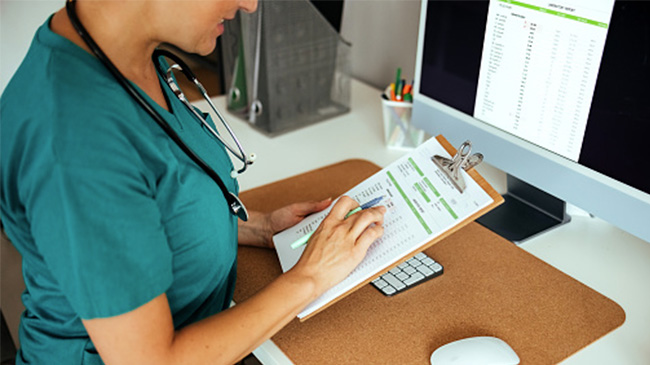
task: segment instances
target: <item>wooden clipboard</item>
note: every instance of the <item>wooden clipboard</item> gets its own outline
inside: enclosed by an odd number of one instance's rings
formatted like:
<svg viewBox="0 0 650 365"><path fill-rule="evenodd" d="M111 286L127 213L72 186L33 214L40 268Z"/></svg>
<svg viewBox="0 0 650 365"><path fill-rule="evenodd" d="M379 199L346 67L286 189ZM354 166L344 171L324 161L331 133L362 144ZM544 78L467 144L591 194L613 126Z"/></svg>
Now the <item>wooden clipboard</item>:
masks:
<svg viewBox="0 0 650 365"><path fill-rule="evenodd" d="M377 278L410 258L418 253L423 251L440 241L444 239L491 210L503 203L504 199L498 192L496 192L474 168L467 170L468 175L489 195L492 200L490 204L463 220L454 225L453 227L416 249L406 254L393 264L374 275L373 275L351 289L340 294L326 304L300 319L301 321L305 321L324 310ZM441 134L435 138L447 152L452 156L456 155L456 150Z"/></svg>

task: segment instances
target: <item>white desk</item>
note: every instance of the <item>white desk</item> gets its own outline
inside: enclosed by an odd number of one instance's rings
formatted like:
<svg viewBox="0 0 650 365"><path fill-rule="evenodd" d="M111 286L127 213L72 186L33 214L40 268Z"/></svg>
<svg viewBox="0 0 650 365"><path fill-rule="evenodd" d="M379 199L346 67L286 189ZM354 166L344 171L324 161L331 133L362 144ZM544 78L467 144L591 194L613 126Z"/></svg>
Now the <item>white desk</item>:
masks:
<svg viewBox="0 0 650 365"><path fill-rule="evenodd" d="M597 218L581 215L574 215L571 222L557 229L526 242L521 247L562 271L617 302L626 311L626 321L622 326L567 359L563 364L650 364L650 248L650 244L635 237ZM347 159L358 158L368 160L382 167L402 156L403 152L386 149L383 137L380 91L353 80L352 89L351 113L284 134L270 138L255 130L245 122L225 113L239 138L248 152L254 152L259 156L254 165L240 177L241 190L245 190ZM265 364L292 364L270 340L253 353ZM500 193L505 191L505 173L483 163L477 169ZM216 106L222 111L226 110L224 97L214 98ZM206 103L196 103L204 110L208 110Z"/></svg>

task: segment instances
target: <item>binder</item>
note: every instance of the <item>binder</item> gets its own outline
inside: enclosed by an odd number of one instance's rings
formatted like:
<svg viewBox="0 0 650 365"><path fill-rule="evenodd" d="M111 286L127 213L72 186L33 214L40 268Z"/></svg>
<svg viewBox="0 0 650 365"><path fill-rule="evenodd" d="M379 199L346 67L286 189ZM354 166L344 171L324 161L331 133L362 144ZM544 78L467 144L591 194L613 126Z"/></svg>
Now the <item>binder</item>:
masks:
<svg viewBox="0 0 650 365"><path fill-rule="evenodd" d="M227 22L222 39L225 84L229 86L227 103L228 109L234 115L248 122L258 131L273 136L344 114L350 111L350 54L351 44L345 41L309 0L259 2L257 11L250 14L239 12L233 21Z"/></svg>
<svg viewBox="0 0 650 365"><path fill-rule="evenodd" d="M426 180L428 176L419 170L437 171L446 175L450 173L434 162L434 155L430 156L429 166L418 166L413 159L419 154L430 150L423 145L430 145L432 149L440 147L428 141L410 154L403 157L355 187L349 193L368 181L379 181L384 178L384 172L389 178L387 184L394 184L387 191L399 191L401 195L396 197L394 205L403 198L428 234L420 233L420 237L414 234L408 239L389 234L389 229L385 230L386 241L378 242L376 248L371 247L365 259L350 276L308 306L299 316L302 321L307 320L416 254L442 240L502 203L504 199L472 168L477 164L466 164L465 179L471 179L479 188L474 187L474 191L480 190L488 196L481 195L482 207L472 210L467 209L470 213L464 214L440 223L439 232L427 226L426 221L418 213L418 209L426 213L416 200L408 198L404 192L405 187L401 187L391 171L399 166L401 172L409 168L409 163L413 165L415 179L422 177ZM288 271L299 258L302 251L292 250L290 240L296 236L314 229L319 221L317 216L307 219L296 226L274 236L275 246L284 271ZM456 199L473 199L473 196L467 195L463 198L463 193L452 180L453 176L448 176L448 187L438 185L440 190L439 201L427 202L432 206L447 210L453 217L454 213L444 197L452 197ZM449 155L467 161L468 153L458 154L445 138L439 135L435 139ZM417 221L411 217L409 227L400 226L398 231L402 232L405 228L420 232L420 227L411 223ZM444 194L443 189L458 189L461 194L450 195ZM420 186L417 190L422 194L422 198L426 199L427 195ZM436 190L432 183L427 182L431 189ZM317 213L324 217L328 211ZM456 202L456 206L462 206L464 202ZM419 193L411 192L411 196L415 196ZM364 188L361 195L368 193ZM384 187L377 187L378 192ZM420 242L424 236L427 240ZM445 181L441 176L439 181ZM404 208L398 212L405 212ZM447 215L444 211L440 215ZM416 210L414 205L419 205Z"/></svg>

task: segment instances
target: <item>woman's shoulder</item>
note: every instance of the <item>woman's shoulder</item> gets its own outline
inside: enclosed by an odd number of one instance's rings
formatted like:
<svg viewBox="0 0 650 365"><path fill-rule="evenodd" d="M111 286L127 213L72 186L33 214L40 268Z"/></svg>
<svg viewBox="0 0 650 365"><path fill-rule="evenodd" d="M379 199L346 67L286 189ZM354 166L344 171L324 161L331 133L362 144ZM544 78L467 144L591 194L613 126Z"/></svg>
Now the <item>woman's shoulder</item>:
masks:
<svg viewBox="0 0 650 365"><path fill-rule="evenodd" d="M126 126L142 116L139 108L100 61L80 48L74 49L70 47L56 47L46 44L40 44L35 40L27 55L2 95L2 105L3 129L14 127L22 131L33 130L40 130L55 138L62 132L69 136L76 131L85 135L90 131L105 132L110 129L118 129L123 132L130 130Z"/></svg>
<svg viewBox="0 0 650 365"><path fill-rule="evenodd" d="M0 101L0 109L2 116L2 149L9 154L32 154L39 151L65 164L87 164L88 160L99 155L118 154L128 160L140 160L145 150L147 155L158 154L157 134L162 133L154 123L147 123L147 116L125 91L99 60L68 40L41 27L34 38L27 55L5 90ZM35 151L27 146L38 146Z"/></svg>
<svg viewBox="0 0 650 365"><path fill-rule="evenodd" d="M144 150L148 151L147 156L156 151L152 137L153 129L146 123L142 123L142 114L110 74L106 75L91 63L64 52L35 52L28 56L3 94L1 103L3 152L7 152L3 159L10 158L20 161L27 159L49 161L68 166L90 166L99 161L105 163L109 157L114 164L140 161ZM40 65L34 58L37 54L42 56Z"/></svg>
<svg viewBox="0 0 650 365"><path fill-rule="evenodd" d="M19 122L28 119L32 122L39 121L50 127L71 127L70 123L77 124L82 127L94 119L111 116L118 120L123 120L131 114L136 113L136 109L126 93L99 60L67 39L51 31L46 23L37 31L27 54L2 95L2 106L3 118L7 118L11 122Z"/></svg>

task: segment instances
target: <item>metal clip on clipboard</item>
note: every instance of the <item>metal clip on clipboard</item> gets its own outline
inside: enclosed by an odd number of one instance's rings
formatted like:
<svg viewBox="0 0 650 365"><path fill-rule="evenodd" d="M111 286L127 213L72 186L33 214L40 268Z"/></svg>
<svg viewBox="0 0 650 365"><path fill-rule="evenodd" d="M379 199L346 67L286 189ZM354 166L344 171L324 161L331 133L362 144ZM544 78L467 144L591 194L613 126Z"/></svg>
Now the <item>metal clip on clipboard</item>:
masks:
<svg viewBox="0 0 650 365"><path fill-rule="evenodd" d="M483 155L480 153L471 154L472 144L471 146L471 141L466 141L460 145L455 156L451 159L438 155L432 156L432 161L440 168L442 172L446 174L455 187L462 193L464 192L466 185L460 170L468 170L479 164L483 159Z"/></svg>

